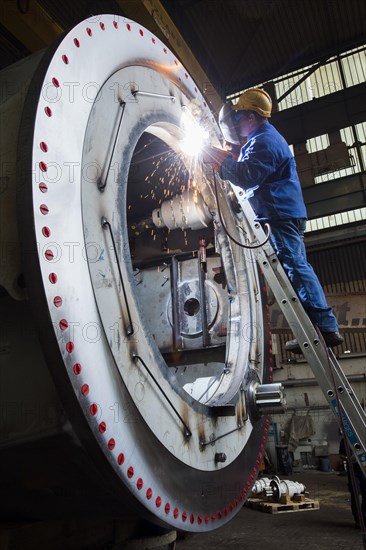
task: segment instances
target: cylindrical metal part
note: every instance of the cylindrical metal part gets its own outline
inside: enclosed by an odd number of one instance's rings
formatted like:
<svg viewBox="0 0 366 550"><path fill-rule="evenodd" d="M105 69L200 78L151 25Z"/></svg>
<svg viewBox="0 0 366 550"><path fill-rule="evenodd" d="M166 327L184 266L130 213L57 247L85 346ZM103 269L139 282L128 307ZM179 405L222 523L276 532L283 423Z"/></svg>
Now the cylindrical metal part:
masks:
<svg viewBox="0 0 366 550"><path fill-rule="evenodd" d="M278 502L282 496L288 496L291 498L295 495L299 495L305 493L305 485L301 484L301 483L289 480L282 480L275 475L271 480L269 489L267 491L267 495L271 495L272 500Z"/></svg>
<svg viewBox="0 0 366 550"><path fill-rule="evenodd" d="M284 412L286 404L284 395L283 390L284 389L281 383L273 383L269 384L259 384L255 385L254 392L254 401L255 405L259 412L263 414L268 413L280 413Z"/></svg>
<svg viewBox="0 0 366 550"><path fill-rule="evenodd" d="M222 463L226 462L226 460L227 458L225 453L215 453L215 462L217 463L221 462Z"/></svg>
<svg viewBox="0 0 366 550"><path fill-rule="evenodd" d="M189 228L193 230L205 228L212 221L212 217L198 190L189 188L182 193L173 197L172 199L164 201L159 208L155 209L152 214L153 222L157 227L166 227L170 229L175 229L179 228L184 229Z"/></svg>
<svg viewBox="0 0 366 550"><path fill-rule="evenodd" d="M288 496L291 498L295 495L299 495L305 493L305 485L301 484L301 483L289 480L281 480L278 476L274 476L271 478L261 478L256 481L252 489L252 494L258 495L263 494L269 499L275 501L279 501L282 496Z"/></svg>
<svg viewBox="0 0 366 550"><path fill-rule="evenodd" d="M253 484L252 492L253 494L258 495L264 492L266 488L270 487L271 479L266 477L258 479L257 479L254 485Z"/></svg>

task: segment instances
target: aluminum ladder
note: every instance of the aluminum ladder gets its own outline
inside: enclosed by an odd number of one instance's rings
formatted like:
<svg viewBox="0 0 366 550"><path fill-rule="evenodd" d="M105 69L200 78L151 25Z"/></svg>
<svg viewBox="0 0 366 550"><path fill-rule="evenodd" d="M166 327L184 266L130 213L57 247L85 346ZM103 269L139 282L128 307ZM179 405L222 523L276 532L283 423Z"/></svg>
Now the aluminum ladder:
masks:
<svg viewBox="0 0 366 550"><path fill-rule="evenodd" d="M305 311L275 253L260 223L256 221L254 212L248 201L249 196L242 188L230 183L232 189L239 203L243 213L242 227L247 237L249 246L258 246L252 249L257 262L275 298L296 338L307 361L336 418L338 423L349 443L350 447L366 477L366 414L353 391L334 354L325 344L320 332L318 333ZM257 245L264 242L262 246Z"/></svg>

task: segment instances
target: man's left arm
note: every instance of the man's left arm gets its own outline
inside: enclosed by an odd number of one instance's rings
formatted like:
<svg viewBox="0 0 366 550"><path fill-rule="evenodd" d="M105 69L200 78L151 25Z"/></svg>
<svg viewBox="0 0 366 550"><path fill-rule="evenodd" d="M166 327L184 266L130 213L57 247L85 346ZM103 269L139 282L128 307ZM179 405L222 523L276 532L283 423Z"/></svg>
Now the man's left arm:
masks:
<svg viewBox="0 0 366 550"><path fill-rule="evenodd" d="M219 173L221 178L229 181L246 189L261 185L276 170L275 166L274 157L270 148L266 142L254 138L249 145L243 152L242 158L238 161L231 158L224 159L220 167Z"/></svg>

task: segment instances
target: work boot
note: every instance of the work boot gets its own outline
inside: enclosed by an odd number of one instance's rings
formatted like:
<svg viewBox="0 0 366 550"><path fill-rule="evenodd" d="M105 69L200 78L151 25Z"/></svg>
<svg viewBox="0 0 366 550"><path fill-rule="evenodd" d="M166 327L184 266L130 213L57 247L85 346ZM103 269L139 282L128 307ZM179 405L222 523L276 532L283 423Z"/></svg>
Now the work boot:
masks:
<svg viewBox="0 0 366 550"><path fill-rule="evenodd" d="M327 347L332 348L337 346L344 342L344 338L337 332L329 332L331 333L322 332L322 336ZM285 347L286 351L289 351L296 354L302 354L302 351L298 343L297 339L294 339L286 342Z"/></svg>
<svg viewBox="0 0 366 550"><path fill-rule="evenodd" d="M326 346L330 348L336 347L344 342L344 338L338 333L340 332L329 332L331 333L322 332L322 335L324 339Z"/></svg>

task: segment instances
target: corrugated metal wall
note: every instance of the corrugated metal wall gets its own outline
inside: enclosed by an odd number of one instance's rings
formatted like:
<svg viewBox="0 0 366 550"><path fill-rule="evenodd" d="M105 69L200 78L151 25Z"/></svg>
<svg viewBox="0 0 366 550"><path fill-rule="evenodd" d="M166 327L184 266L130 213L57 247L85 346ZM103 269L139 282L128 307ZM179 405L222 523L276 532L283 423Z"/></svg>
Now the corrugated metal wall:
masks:
<svg viewBox="0 0 366 550"><path fill-rule="evenodd" d="M316 272L327 296L328 302L333 307L340 326L340 331L345 339L345 343L334 350L338 356L366 354L366 240L361 241L333 243L332 247L315 250L308 249L308 259ZM292 339L293 335L283 317L278 315L278 310L275 304L272 309L272 332L274 336L276 359L277 366L295 359L294 355L286 352L284 347L287 340Z"/></svg>
<svg viewBox="0 0 366 550"><path fill-rule="evenodd" d="M319 251L308 251L308 259L316 272L323 286L324 290L327 295L340 294L355 294L362 293L366 294L366 241L346 244L342 242L327 249Z"/></svg>

